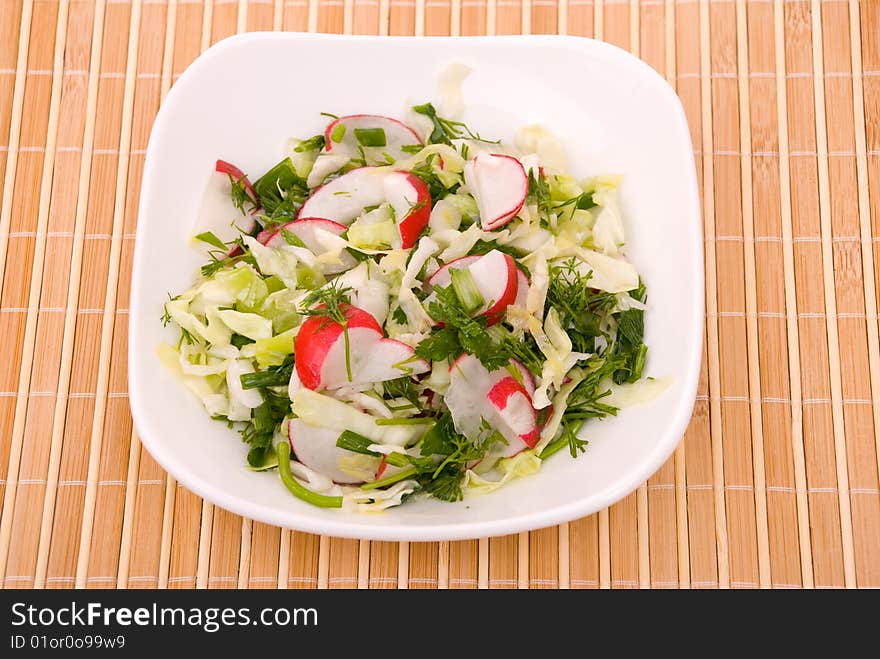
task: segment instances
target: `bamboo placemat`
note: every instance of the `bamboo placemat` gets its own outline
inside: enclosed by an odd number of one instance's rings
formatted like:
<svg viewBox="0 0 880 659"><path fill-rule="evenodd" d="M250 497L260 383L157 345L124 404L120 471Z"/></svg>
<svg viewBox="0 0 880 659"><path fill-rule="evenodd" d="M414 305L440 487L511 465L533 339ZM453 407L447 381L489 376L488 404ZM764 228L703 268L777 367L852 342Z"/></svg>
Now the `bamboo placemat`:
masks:
<svg viewBox="0 0 880 659"><path fill-rule="evenodd" d="M0 367L0 581L5 587L256 588L383 588L880 587L880 354L877 281L880 267L880 0L275 0L0 0L0 335L3 343ZM126 385L127 313L134 234L145 147L157 108L175 79L204 48L228 35L253 29L403 35L559 33L597 37L631 50L663 74L681 95L690 123L705 216L707 322L702 375L692 424L673 458L633 495L596 515L554 528L489 540L431 543L359 542L286 531L238 517L199 499L162 471L141 446L130 419Z"/></svg>

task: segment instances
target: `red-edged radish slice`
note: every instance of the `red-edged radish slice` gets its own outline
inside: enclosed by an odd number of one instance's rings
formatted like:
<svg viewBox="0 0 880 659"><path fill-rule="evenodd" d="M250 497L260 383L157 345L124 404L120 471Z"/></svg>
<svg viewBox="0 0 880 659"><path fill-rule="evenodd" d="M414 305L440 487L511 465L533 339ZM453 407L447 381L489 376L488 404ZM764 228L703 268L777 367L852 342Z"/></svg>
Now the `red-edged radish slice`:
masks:
<svg viewBox="0 0 880 659"><path fill-rule="evenodd" d="M540 434L537 424L536 411L532 404L531 398L523 385L517 382L513 377L509 376L500 380L489 390L487 397L497 412L496 417L499 421L496 427L507 440L509 446L515 446L518 440L533 448L540 439Z"/></svg>
<svg viewBox="0 0 880 659"><path fill-rule="evenodd" d="M507 307L515 300L518 284L516 274L518 270L512 256L495 250L486 254L469 268L474 280L486 303L487 307L483 313L487 316L489 325L499 322L502 318Z"/></svg>
<svg viewBox="0 0 880 659"><path fill-rule="evenodd" d="M431 287L447 287L451 282L451 269L465 269L481 258L483 255L470 255L455 259L447 263L440 268L427 280L427 284Z"/></svg>
<svg viewBox="0 0 880 659"><path fill-rule="evenodd" d="M239 168L223 160L217 160L212 174L205 189L198 211L197 229L194 233L210 231L222 241L228 243L238 238L243 234L251 234L257 227L257 216L260 212L258 199L250 182ZM249 212L243 215L241 210L236 207L232 200L230 179L242 183L253 205ZM233 245L228 252L228 256L235 256L242 252L238 245Z"/></svg>
<svg viewBox="0 0 880 659"><path fill-rule="evenodd" d="M537 413L533 408L526 377L521 385L505 367L489 372L476 357L465 354L458 358L450 367L450 385L444 400L451 413L457 431L471 438L479 436L483 432L483 421L499 431L508 443L491 449L492 457L510 457L537 443L540 433L537 421Z"/></svg>
<svg viewBox="0 0 880 659"><path fill-rule="evenodd" d="M419 375L432 369L430 363L416 356L413 348L406 344L391 338L382 338L373 345L371 349L359 355L352 355L353 362L352 367L354 384L372 383L390 380L405 376ZM349 384L347 380L342 385Z"/></svg>
<svg viewBox="0 0 880 659"><path fill-rule="evenodd" d="M443 399L451 414L456 430L470 439L478 438L483 431L482 424L483 419L491 423L492 409L485 397L493 384L507 372L502 369L493 377L477 358L468 354L463 354L450 365L450 385Z"/></svg>
<svg viewBox="0 0 880 659"><path fill-rule="evenodd" d="M321 231L337 236L341 235L346 231L346 227L334 221L322 218L303 217L286 224L270 233L264 231L257 235L257 240L270 247L279 247L288 244L281 232L286 230L298 237L307 248L316 255L320 255L327 251L327 247L321 242L320 235ZM348 252L344 250L340 253L341 264L325 264L323 268L327 274L333 274L349 270L357 264L357 260Z"/></svg>
<svg viewBox="0 0 880 659"><path fill-rule="evenodd" d="M525 201L528 190L528 180L522 164L515 157L499 154L480 153L472 160L466 163L464 171L465 181L471 190L479 209L482 229L487 230L494 230L506 224L519 212Z"/></svg>
<svg viewBox="0 0 880 659"><path fill-rule="evenodd" d="M380 460L379 466L376 472L376 479L382 478L388 466L387 456L383 454Z"/></svg>
<svg viewBox="0 0 880 659"><path fill-rule="evenodd" d="M513 303L516 307L526 308L527 297L529 288L529 281L526 275L521 269L517 268L517 291L515 299Z"/></svg>
<svg viewBox="0 0 880 659"><path fill-rule="evenodd" d="M401 248L408 249L415 245L421 233L428 224L432 207L430 192L424 181L410 172L396 171L388 174L385 181L386 200L390 203L395 212L401 240Z"/></svg>
<svg viewBox="0 0 880 659"><path fill-rule="evenodd" d="M388 203L394 208L401 240L400 247L407 249L413 246L430 219L431 201L429 188L420 178L408 172L393 171L377 167L362 167L349 172L316 189L303 205L298 214L298 218L314 217L331 218L338 223L347 226L363 213L365 208Z"/></svg>
<svg viewBox="0 0 880 659"><path fill-rule="evenodd" d="M511 359L511 364L520 372L523 385L528 392L530 397L534 394L536 387L534 376L524 364L516 359Z"/></svg>
<svg viewBox="0 0 880 659"><path fill-rule="evenodd" d="M237 182L241 183L245 189L254 205L258 207L260 203L257 195L253 186L246 175L236 166L219 158L215 164L215 171L228 176Z"/></svg>
<svg viewBox="0 0 880 659"><path fill-rule="evenodd" d="M351 157L359 156L361 147L369 165L389 165L388 157L394 161L405 158L409 155L401 148L410 145L421 145L422 141L414 130L405 124L395 119L379 115L358 114L340 117L329 124L325 130L325 153L339 154ZM371 146L375 137L384 137L385 145ZM357 139L360 133L361 139Z"/></svg>
<svg viewBox="0 0 880 659"><path fill-rule="evenodd" d="M326 386L324 375L325 369L331 374L334 369L338 370L341 361L342 378L347 379L347 370L345 364L345 349L342 325L327 318L313 315L302 324L295 340L296 370L302 385L313 390ZM369 346L383 337L382 329L370 314L354 306L347 306L344 311L348 326L349 349L352 356L357 348L366 342Z"/></svg>
<svg viewBox="0 0 880 659"><path fill-rule="evenodd" d="M438 270L427 282L432 286L449 286L452 278L451 271L455 269L468 269L485 303L474 315L486 314L489 326L502 320L506 308L516 299L518 283L517 276L518 269L512 257L497 250L492 250L484 255L475 257L469 256L452 261Z"/></svg>
<svg viewBox="0 0 880 659"><path fill-rule="evenodd" d="M342 485L359 485L365 480L340 469L340 459L350 459L356 454L335 445L340 434L338 430L308 425L297 419L292 419L288 426L288 436L292 451L297 461L309 468L331 479L334 483Z"/></svg>
<svg viewBox="0 0 880 659"><path fill-rule="evenodd" d="M347 337L342 325L324 317L311 317L302 324L295 340L296 368L298 377L304 386L310 389L334 389L344 386L380 382L408 375L417 375L429 371L431 367L428 362L415 356L414 350L409 346L393 339L384 338L381 328L373 317L364 310L349 305L344 309L347 322Z"/></svg>
<svg viewBox="0 0 880 659"><path fill-rule="evenodd" d="M384 180L388 170L372 167L362 167L350 171L315 189L300 209L297 217L313 217L332 218L335 222L347 226L363 213L365 207L380 205L385 202Z"/></svg>

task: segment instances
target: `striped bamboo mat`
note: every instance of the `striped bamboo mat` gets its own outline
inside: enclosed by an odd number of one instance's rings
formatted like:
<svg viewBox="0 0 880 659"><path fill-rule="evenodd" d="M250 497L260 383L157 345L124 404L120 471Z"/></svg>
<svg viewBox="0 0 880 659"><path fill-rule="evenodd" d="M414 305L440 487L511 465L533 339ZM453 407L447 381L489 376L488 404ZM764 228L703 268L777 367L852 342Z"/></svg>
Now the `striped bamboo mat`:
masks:
<svg viewBox="0 0 880 659"><path fill-rule="evenodd" d="M880 264L880 1L876 0L414 0L0 0L0 335L3 344L0 365L0 582L7 587L495 588L758 587L880 587L878 268ZM707 319L702 376L694 418L674 457L639 490L607 511L558 527L496 539L441 543L359 542L279 530L217 509L174 483L143 450L130 422L126 387L127 312L132 254L144 150L157 108L175 79L202 50L228 35L253 29L411 35L558 33L593 36L626 48L660 71L680 93L690 122L705 214Z"/></svg>

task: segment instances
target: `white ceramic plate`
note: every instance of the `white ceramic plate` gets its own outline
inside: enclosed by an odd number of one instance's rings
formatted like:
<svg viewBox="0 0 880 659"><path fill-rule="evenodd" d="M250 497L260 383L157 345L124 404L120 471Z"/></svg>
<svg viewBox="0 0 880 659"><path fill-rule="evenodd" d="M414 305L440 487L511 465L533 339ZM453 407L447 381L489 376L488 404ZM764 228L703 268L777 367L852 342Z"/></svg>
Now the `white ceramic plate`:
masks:
<svg viewBox="0 0 880 659"><path fill-rule="evenodd" d="M439 540L492 536L548 526L592 513L629 494L665 462L685 431L695 399L703 329L703 271L700 211L691 143L682 106L671 87L650 67L617 47L584 38L539 36L478 38L385 38L273 33L253 33L224 40L199 57L174 85L155 122L146 156L133 272L129 344L130 403L137 431L152 456L186 487L222 507L260 521L321 534L387 540ZM314 508L289 495L276 473L253 473L245 468L245 448L237 432L209 419L198 401L161 367L155 347L176 337L158 322L168 293L188 289L203 258L190 247L189 240L201 193L216 158L226 159L257 176L281 159L286 138L311 136L324 129L323 110L341 115L360 112L402 116L408 105L437 99L437 75L454 59L474 69L463 85L467 123L484 135L508 139L525 123L541 123L563 137L574 174L623 173L621 193L627 226L627 252L647 283L650 307L646 319L648 374L674 378L666 393L650 403L623 410L616 418L587 424L588 450L575 461L563 453L547 461L540 474L519 480L494 493L453 504L421 499L381 514L361 514Z"/></svg>

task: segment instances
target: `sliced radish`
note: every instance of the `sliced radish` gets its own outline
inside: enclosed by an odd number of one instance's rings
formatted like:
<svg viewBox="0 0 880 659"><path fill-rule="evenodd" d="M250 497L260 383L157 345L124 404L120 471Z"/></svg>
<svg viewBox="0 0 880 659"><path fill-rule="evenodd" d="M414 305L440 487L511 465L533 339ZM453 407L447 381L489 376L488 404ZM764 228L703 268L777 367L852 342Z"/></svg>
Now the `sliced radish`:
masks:
<svg viewBox="0 0 880 659"><path fill-rule="evenodd" d="M447 263L435 272L426 282L432 287L447 287L451 282L451 269L465 269L481 258L483 255L470 255L455 259Z"/></svg>
<svg viewBox="0 0 880 659"><path fill-rule="evenodd" d="M413 245L428 222L431 210L431 198L427 185L418 177L408 172L394 171L378 167L363 167L353 170L316 189L303 205L298 214L299 218L314 217L331 218L337 223L348 226L369 207L389 203L394 210L401 240L400 248L408 249Z"/></svg>
<svg viewBox="0 0 880 659"><path fill-rule="evenodd" d="M482 229L487 230L494 230L506 224L519 212L525 201L528 191L528 180L522 164L515 157L499 154L480 153L474 159L467 162L464 171L465 181L471 190L479 208Z"/></svg>
<svg viewBox="0 0 880 659"><path fill-rule="evenodd" d="M531 398L523 385L518 382L513 377L509 376L500 380L489 390L487 397L497 411L497 417L500 422L497 427L509 444L515 445L517 438L530 447L534 447L540 438L539 430L537 426L536 411L532 404Z"/></svg>
<svg viewBox="0 0 880 659"><path fill-rule="evenodd" d="M388 174L385 181L386 200L390 203L395 212L401 239L401 248L408 249L416 243L422 231L428 224L432 207L430 192L427 186L422 179L409 172L397 171Z"/></svg>
<svg viewBox="0 0 880 659"><path fill-rule="evenodd" d="M380 463L377 469L376 475L376 479L379 479L383 477L383 475L388 467L387 456L383 454L380 460Z"/></svg>
<svg viewBox="0 0 880 659"><path fill-rule="evenodd" d="M536 384L534 376L528 368L517 359L512 359L511 364L517 368L521 375L522 383L531 397L533 395L536 388Z"/></svg>
<svg viewBox="0 0 880 659"><path fill-rule="evenodd" d="M286 230L298 237L307 248L316 255L324 254L329 249L321 242L321 231L336 236L340 236L346 231L346 227L334 221L322 218L302 217L279 228L273 232L262 231L257 237L258 241L271 247L278 247L288 244L281 231ZM334 274L348 270L357 265L357 260L347 251L343 250L340 254L341 264L324 264L324 271L328 274Z"/></svg>
<svg viewBox="0 0 880 659"><path fill-rule="evenodd" d="M335 445L340 434L338 430L305 424L299 419L292 419L288 426L288 436L292 451L296 459L304 465L317 472L331 479L334 483L344 485L355 485L363 483L365 479L346 472L340 469L340 462L358 455Z"/></svg>
<svg viewBox="0 0 880 659"><path fill-rule="evenodd" d="M443 399L451 414L456 430L470 439L476 439L481 435L483 418L490 422L492 411L485 396L491 388L506 372L502 370L493 377L476 358L468 354L463 354L450 365L450 384Z"/></svg>
<svg viewBox="0 0 880 659"><path fill-rule="evenodd" d="M381 115L358 114L340 117L329 124L325 131L325 152L353 157L359 156L362 148L368 165L388 165L409 155L401 148L410 145L421 145L422 141L414 130L400 121Z"/></svg>
<svg viewBox="0 0 880 659"><path fill-rule="evenodd" d="M529 281L526 275L521 269L517 268L517 291L515 299L513 303L516 307L526 308L527 299L529 287Z"/></svg>
<svg viewBox="0 0 880 659"><path fill-rule="evenodd" d="M337 223L347 226L363 213L365 207L381 205L385 201L384 182L387 171L381 168L369 167L362 167L350 171L315 189L299 210L298 217L315 217L330 218Z"/></svg>
<svg viewBox="0 0 880 659"><path fill-rule="evenodd" d="M489 326L501 320L507 307L516 299L518 287L517 275L519 271L513 258L506 254L497 250L493 250L481 256L467 256L450 262L438 270L427 282L432 286L448 286L452 279L451 271L457 269L468 269L485 303L473 315L486 314ZM428 305L431 299L430 295L424 304Z"/></svg>
<svg viewBox="0 0 880 659"><path fill-rule="evenodd" d="M394 339L384 338L374 344L371 350L361 356L355 356L355 365L351 366L357 374L355 384L380 382L398 378L407 375L417 375L427 372L431 368L429 362L417 357L413 348L406 344Z"/></svg>
<svg viewBox="0 0 880 659"><path fill-rule="evenodd" d="M246 175L236 166L219 158L215 164L215 171L228 176L237 182L241 183L247 192L253 204L258 207L260 203L254 188Z"/></svg>
<svg viewBox="0 0 880 659"><path fill-rule="evenodd" d="M450 386L444 399L450 411L457 431L472 439L482 435L484 421L500 432L507 442L506 446L494 447L491 452L493 458L510 457L529 447L536 445L540 435L536 411L533 407L529 389L512 377L506 367L490 372L474 357L465 353L450 366Z"/></svg>
<svg viewBox="0 0 880 659"><path fill-rule="evenodd" d="M343 377L346 373L344 357L343 330L342 325L324 317L314 316L306 320L301 326L295 340L296 370L302 384L309 389L317 389L323 384L322 375L325 365L331 357L331 352L341 350ZM357 307L347 306L344 313L348 324L348 332L350 347L353 354L355 348L352 344L356 338L361 342L370 343L383 337L382 329L371 315ZM335 355L334 360L339 361L340 355Z"/></svg>
<svg viewBox="0 0 880 659"><path fill-rule="evenodd" d="M210 232L226 243L232 242L243 234L252 234L257 227L257 216L260 212L258 199L250 182L239 168L223 160L217 160L212 174L206 187L199 207L195 233ZM242 183L254 207L249 212L243 215L241 210L236 207L232 200L230 179ZM239 245L234 245L228 252L228 256L235 256L241 252Z"/></svg>
<svg viewBox="0 0 880 659"><path fill-rule="evenodd" d="M381 328L373 317L365 311L349 305L344 311L348 323L346 332L341 324L322 317L310 317L300 328L295 340L296 368L299 378L304 386L310 389L333 389L345 386L375 383L398 378L407 375L418 375L430 370L430 363L415 356L415 351L409 346L393 339L384 338Z"/></svg>

